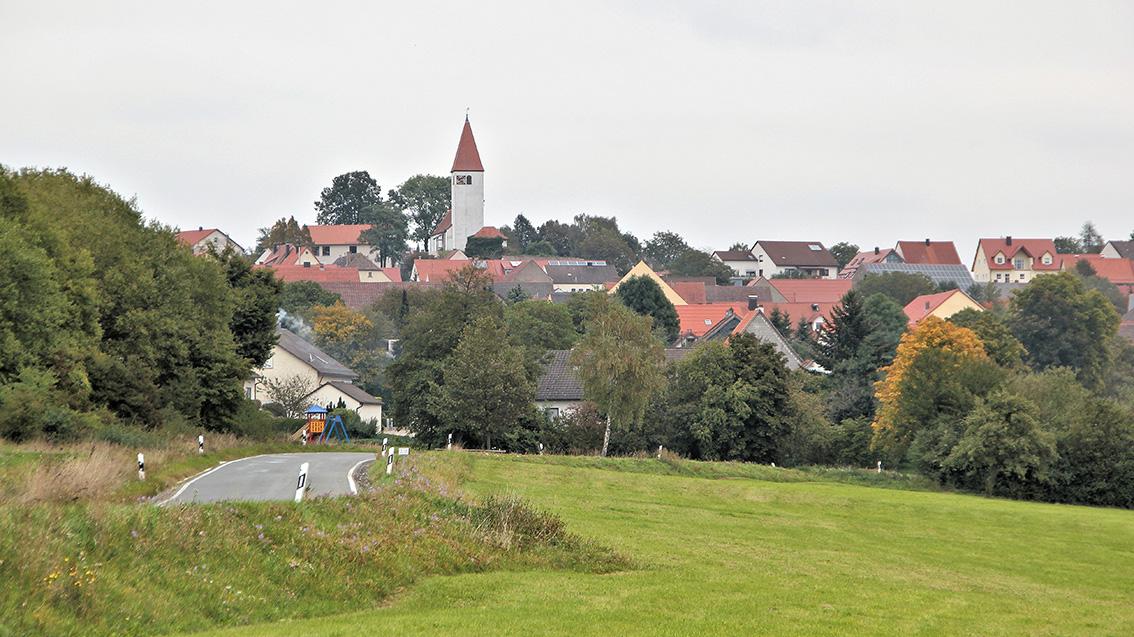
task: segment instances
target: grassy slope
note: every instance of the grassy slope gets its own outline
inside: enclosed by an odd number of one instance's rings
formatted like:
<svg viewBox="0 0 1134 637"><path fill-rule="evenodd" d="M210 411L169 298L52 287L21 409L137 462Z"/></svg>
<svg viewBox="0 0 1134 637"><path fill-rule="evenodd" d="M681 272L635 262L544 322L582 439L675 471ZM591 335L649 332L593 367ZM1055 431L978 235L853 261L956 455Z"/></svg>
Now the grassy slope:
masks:
<svg viewBox="0 0 1134 637"><path fill-rule="evenodd" d="M828 634L1001 635L1133 634L1134 625L1134 512L1017 502L943 493L891 490L825 482L774 482L745 479L709 479L666 474L714 471L704 467L682 471L655 461L617 461L476 457L467 488L476 493L515 492L564 517L570 529L614 546L638 561L638 569L604 575L569 572L499 572L427 579L387 608L330 618L225 631L216 634L249 636L284 635L570 634L575 635L733 634L818 635Z"/></svg>

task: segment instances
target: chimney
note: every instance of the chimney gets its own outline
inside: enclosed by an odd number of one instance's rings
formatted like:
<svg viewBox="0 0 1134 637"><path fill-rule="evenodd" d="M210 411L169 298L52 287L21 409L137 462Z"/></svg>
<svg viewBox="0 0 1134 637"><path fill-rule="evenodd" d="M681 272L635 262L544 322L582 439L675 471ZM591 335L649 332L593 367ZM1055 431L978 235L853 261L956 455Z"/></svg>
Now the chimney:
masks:
<svg viewBox="0 0 1134 637"><path fill-rule="evenodd" d="M753 294L747 296L748 304L748 310L755 310L759 305L758 299L758 295Z"/></svg>
<svg viewBox="0 0 1134 637"><path fill-rule="evenodd" d="M926 238L925 240L925 244L926 246L930 246L931 242L929 238Z"/></svg>
<svg viewBox="0 0 1134 637"><path fill-rule="evenodd" d="M925 310L928 311L930 310L930 305L932 304L928 301L925 301Z"/></svg>
<svg viewBox="0 0 1134 637"><path fill-rule="evenodd" d="M1007 236L1006 239L1006 244L1007 246L1011 246L1012 244L1012 238L1011 236Z"/></svg>
<svg viewBox="0 0 1134 637"><path fill-rule="evenodd" d="M812 311L817 312L818 312L820 308L819 304L815 303L814 302L811 306Z"/></svg>
<svg viewBox="0 0 1134 637"><path fill-rule="evenodd" d="M873 251L875 255L876 255L880 254L880 250L879 247L875 246Z"/></svg>
<svg viewBox="0 0 1134 637"><path fill-rule="evenodd" d="M199 226L198 230L201 231L203 231L203 226Z"/></svg>

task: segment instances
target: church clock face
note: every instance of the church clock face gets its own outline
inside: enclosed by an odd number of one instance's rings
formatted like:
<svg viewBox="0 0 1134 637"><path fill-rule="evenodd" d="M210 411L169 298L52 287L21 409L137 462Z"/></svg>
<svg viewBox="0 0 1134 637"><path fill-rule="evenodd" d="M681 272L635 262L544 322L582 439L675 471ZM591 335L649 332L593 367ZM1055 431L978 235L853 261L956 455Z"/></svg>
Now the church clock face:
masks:
<svg viewBox="0 0 1134 637"><path fill-rule="evenodd" d="M472 175L455 175L455 185L472 185Z"/></svg>

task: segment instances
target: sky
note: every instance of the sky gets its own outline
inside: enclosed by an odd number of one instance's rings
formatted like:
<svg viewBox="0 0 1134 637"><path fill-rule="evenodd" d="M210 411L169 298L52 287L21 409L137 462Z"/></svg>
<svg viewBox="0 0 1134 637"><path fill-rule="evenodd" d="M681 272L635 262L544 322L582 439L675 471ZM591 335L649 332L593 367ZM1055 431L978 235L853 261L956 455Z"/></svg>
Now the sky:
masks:
<svg viewBox="0 0 1134 637"><path fill-rule="evenodd" d="M486 224L506 225L520 212L536 223L584 213L612 216L643 240L659 229L677 232L698 248L717 249L761 239L857 243L865 249L925 238L956 241L963 259L971 259L978 237L1072 235L1088 219L1108 238L1127 238L1134 229L1134 2L967 2L752 0L737 2L251 2L69 2L0 0L0 165L60 167L87 174L136 201L147 217L181 228L218 227L249 248L258 230L287 215L314 224L314 201L336 174L367 169L386 190L415 174L448 174L467 110L486 170Z"/></svg>

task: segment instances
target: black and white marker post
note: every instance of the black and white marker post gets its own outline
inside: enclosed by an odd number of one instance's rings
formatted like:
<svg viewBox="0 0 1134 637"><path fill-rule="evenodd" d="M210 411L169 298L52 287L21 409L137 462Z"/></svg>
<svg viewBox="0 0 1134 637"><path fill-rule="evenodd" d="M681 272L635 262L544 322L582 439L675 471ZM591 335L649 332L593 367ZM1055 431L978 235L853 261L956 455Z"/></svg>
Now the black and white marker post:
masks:
<svg viewBox="0 0 1134 637"><path fill-rule="evenodd" d="M542 442L538 443L538 451L539 455L543 455L544 450L544 446Z"/></svg>
<svg viewBox="0 0 1134 637"><path fill-rule="evenodd" d="M203 434L198 436L198 454L204 454L204 438Z"/></svg>
<svg viewBox="0 0 1134 637"><path fill-rule="evenodd" d="M391 475L392 473L394 458L394 454L393 449L390 449L387 455L386 470L386 475Z"/></svg>
<svg viewBox="0 0 1134 637"><path fill-rule="evenodd" d="M145 475L144 456L142 453L138 453L137 457L138 475L139 480L145 480Z"/></svg>
<svg viewBox="0 0 1134 637"><path fill-rule="evenodd" d="M447 446L447 450L451 450L452 448L452 433L449 433L448 436Z"/></svg>
<svg viewBox="0 0 1134 637"><path fill-rule="evenodd" d="M383 456L387 455L388 445L388 438L384 437L382 441L382 454Z"/></svg>
<svg viewBox="0 0 1134 637"><path fill-rule="evenodd" d="M302 500L307 486L309 463L303 462L300 467L294 501L299 504Z"/></svg>

